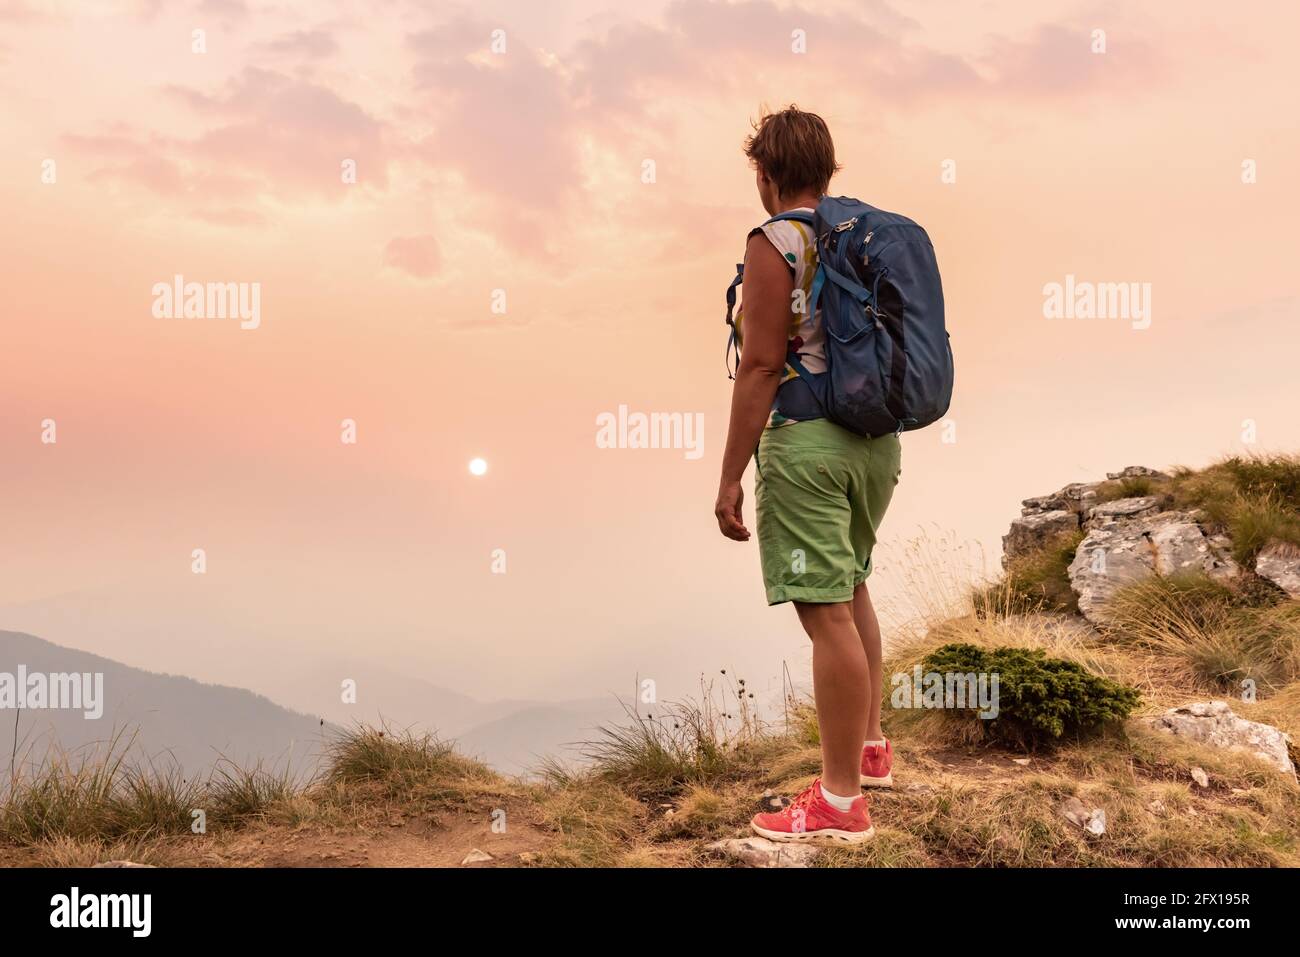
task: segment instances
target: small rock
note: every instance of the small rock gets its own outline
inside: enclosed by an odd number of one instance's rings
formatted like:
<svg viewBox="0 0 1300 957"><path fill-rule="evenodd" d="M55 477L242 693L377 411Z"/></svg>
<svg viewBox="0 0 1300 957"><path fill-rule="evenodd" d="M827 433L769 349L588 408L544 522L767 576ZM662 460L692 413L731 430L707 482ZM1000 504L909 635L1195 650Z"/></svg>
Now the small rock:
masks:
<svg viewBox="0 0 1300 957"><path fill-rule="evenodd" d="M1022 501L1022 515L1027 516L1032 514L1063 510L1081 514L1087 510L1096 499L1096 491L1100 483L1096 482L1088 483L1079 482L1070 484L1052 494L1029 498Z"/></svg>
<svg viewBox="0 0 1300 957"><path fill-rule="evenodd" d="M1069 822L1095 835L1104 834L1106 829L1106 821L1104 809L1087 807L1078 797L1071 797L1061 806L1061 813Z"/></svg>
<svg viewBox="0 0 1300 957"><path fill-rule="evenodd" d="M1281 588L1292 598L1300 598L1300 548L1283 543L1272 543L1264 548L1256 558L1255 568L1256 574Z"/></svg>
<svg viewBox="0 0 1300 957"><path fill-rule="evenodd" d="M808 868L820 855L820 850L812 845L776 842L756 836L716 841L706 846L705 850L716 855L736 861L743 866L762 868Z"/></svg>
<svg viewBox="0 0 1300 957"><path fill-rule="evenodd" d="M1194 782L1201 788L1209 788L1209 779L1207 774L1202 767L1197 766L1190 769L1190 774Z"/></svg>
<svg viewBox="0 0 1300 957"><path fill-rule="evenodd" d="M1013 758L1012 761L1019 765L1026 766L1031 763L1031 758Z"/></svg>
<svg viewBox="0 0 1300 957"><path fill-rule="evenodd" d="M1163 815L1166 811L1166 806L1163 800L1157 797L1146 806L1151 813L1158 815Z"/></svg>
<svg viewBox="0 0 1300 957"><path fill-rule="evenodd" d="M1295 766L1289 754L1290 737L1281 730L1266 724L1245 720L1234 713L1226 701L1213 700L1202 702L1196 702L1168 710L1164 714L1144 720L1149 727L1208 745L1251 753L1286 774L1295 775Z"/></svg>
<svg viewBox="0 0 1300 957"><path fill-rule="evenodd" d="M519 853L518 858L520 863L528 864L533 863L539 860L540 856L537 852L529 851Z"/></svg>
<svg viewBox="0 0 1300 957"><path fill-rule="evenodd" d="M1028 516L1048 512L1069 509L1069 504L1064 497L1059 494L1029 498L1022 501L1022 516Z"/></svg>
<svg viewBox="0 0 1300 957"><path fill-rule="evenodd" d="M1067 507L1081 514L1085 513L1092 505L1097 496L1097 490L1101 483L1097 482L1079 482L1067 485L1057 493L1067 502Z"/></svg>
<svg viewBox="0 0 1300 957"><path fill-rule="evenodd" d="M1156 496L1142 496L1114 500L1102 503L1091 508L1087 516L1089 522L1095 525L1102 525L1122 519L1134 519L1156 514L1160 511L1160 498Z"/></svg>
<svg viewBox="0 0 1300 957"><path fill-rule="evenodd" d="M1161 479L1169 478L1168 474L1143 466L1129 466L1118 472L1107 473L1107 478L1112 481L1143 477Z"/></svg>
<svg viewBox="0 0 1300 957"><path fill-rule="evenodd" d="M790 804L790 799L784 796L776 794L770 790L764 792L759 802L761 810L774 813L782 810Z"/></svg>
<svg viewBox="0 0 1300 957"><path fill-rule="evenodd" d="M492 855L475 847L466 856L460 864L467 865L489 861L494 859Z"/></svg>
<svg viewBox="0 0 1300 957"><path fill-rule="evenodd" d="M127 860L113 860L94 864L93 868L154 868L154 865L138 863Z"/></svg>

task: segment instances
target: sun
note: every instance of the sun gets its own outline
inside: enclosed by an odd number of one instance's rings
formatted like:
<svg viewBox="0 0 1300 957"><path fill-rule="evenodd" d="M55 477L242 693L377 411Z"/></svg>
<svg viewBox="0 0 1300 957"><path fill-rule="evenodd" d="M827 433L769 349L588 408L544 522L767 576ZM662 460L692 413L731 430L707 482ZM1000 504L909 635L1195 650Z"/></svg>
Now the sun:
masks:
<svg viewBox="0 0 1300 957"><path fill-rule="evenodd" d="M487 462L481 458L474 458L469 463L468 467L471 474L475 476L482 476L487 472L488 466Z"/></svg>

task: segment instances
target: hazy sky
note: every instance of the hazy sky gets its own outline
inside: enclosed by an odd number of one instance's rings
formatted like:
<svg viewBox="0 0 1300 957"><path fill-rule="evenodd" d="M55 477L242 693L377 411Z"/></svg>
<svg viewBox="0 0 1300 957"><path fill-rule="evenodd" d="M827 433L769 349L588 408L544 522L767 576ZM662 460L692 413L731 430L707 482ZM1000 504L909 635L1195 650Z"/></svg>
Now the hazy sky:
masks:
<svg viewBox="0 0 1300 957"><path fill-rule="evenodd" d="M788 3L44 3L0 0L0 528L0 628L23 629L135 665L270 691L307 656L370 661L481 697L592 697L654 675L663 695L684 694L698 672L727 667L762 681L809 658L791 608L764 606L756 545L723 540L711 515L729 400L721 295L761 210L740 145L761 105L795 102L827 118L844 167L831 188L913 216L931 231L943 273L958 380L949 425L905 436L903 480L882 531L887 550L872 589L886 598L898 583L890 557L923 528L982 545L992 561L1020 499L1131 464L1201 464L1230 451L1300 447L1295 369L1300 146L1293 4L1002 2ZM703 414L703 452L597 448L596 417L619 409ZM1045 284L1077 281L1150 284L1150 321L1045 318ZM261 320L157 318L154 287L179 275L192 282L259 284ZM191 573L192 550L206 550L207 574ZM506 574L493 574L493 549L505 550ZM356 421L356 444L342 442L344 420Z"/></svg>

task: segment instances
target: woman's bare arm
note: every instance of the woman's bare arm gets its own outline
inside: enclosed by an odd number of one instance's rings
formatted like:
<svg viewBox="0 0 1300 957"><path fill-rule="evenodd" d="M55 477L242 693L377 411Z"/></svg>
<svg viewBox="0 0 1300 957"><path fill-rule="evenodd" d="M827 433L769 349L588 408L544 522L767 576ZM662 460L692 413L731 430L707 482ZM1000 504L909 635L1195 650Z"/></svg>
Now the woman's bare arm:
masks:
<svg viewBox="0 0 1300 957"><path fill-rule="evenodd" d="M754 233L747 244L744 273L743 312L744 342L732 396L730 419L715 514L723 535L739 541L749 540L750 534L743 524L741 479L766 424L777 389L784 374L792 312L793 277L790 268L770 241L761 233Z"/></svg>

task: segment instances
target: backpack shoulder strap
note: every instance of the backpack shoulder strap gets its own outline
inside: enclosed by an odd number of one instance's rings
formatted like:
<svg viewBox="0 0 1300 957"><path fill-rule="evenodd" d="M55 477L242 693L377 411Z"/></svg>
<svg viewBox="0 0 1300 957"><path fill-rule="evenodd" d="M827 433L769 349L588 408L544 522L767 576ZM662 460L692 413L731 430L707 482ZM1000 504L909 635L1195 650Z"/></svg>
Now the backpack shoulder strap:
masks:
<svg viewBox="0 0 1300 957"><path fill-rule="evenodd" d="M815 225L815 221L814 214L801 210L793 210L777 214L769 218L763 225L767 225L775 222L791 220L801 222L812 227Z"/></svg>

